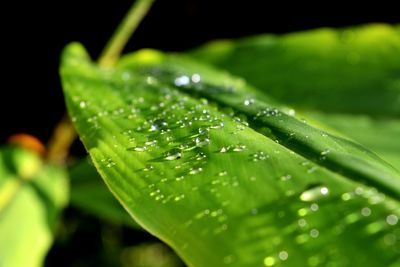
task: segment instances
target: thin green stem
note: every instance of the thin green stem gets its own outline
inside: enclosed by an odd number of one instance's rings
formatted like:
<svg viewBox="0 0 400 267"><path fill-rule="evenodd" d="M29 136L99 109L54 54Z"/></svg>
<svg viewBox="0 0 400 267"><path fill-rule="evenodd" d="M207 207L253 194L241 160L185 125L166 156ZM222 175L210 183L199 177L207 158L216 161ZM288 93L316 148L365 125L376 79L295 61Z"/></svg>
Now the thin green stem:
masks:
<svg viewBox="0 0 400 267"><path fill-rule="evenodd" d="M114 64L118 59L124 47L148 11L155 0L136 0L121 23L118 27L105 47L98 60L98 64L101 66L108 67ZM65 162L70 147L76 138L77 134L71 120L66 117L59 122L55 128L48 144L47 153L47 158L51 161L57 162L61 164Z"/></svg>
<svg viewBox="0 0 400 267"><path fill-rule="evenodd" d="M98 64L102 66L107 67L112 65L116 62L120 55L124 47L133 33L136 29L150 8L154 0L136 0L128 12L126 16L118 27L105 47L98 60Z"/></svg>

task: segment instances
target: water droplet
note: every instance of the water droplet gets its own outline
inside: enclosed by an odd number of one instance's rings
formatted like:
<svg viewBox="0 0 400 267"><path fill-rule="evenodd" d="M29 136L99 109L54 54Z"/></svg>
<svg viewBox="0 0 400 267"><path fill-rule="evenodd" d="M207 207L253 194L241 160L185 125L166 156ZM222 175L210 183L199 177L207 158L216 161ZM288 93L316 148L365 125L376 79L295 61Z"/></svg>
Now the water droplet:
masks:
<svg viewBox="0 0 400 267"><path fill-rule="evenodd" d="M182 156L182 151L178 148L174 148L166 152L164 158L167 160L176 160L181 158Z"/></svg>
<svg viewBox="0 0 400 267"><path fill-rule="evenodd" d="M102 159L101 162L104 163L107 168L110 168L116 165L116 163L110 158L106 159Z"/></svg>
<svg viewBox="0 0 400 267"><path fill-rule="evenodd" d="M321 186L316 186L318 187L314 187L308 190L303 192L300 196L300 200L307 202L316 200L329 194L329 190L327 187Z"/></svg>
<svg viewBox="0 0 400 267"><path fill-rule="evenodd" d="M351 199L352 199L352 195L350 193L346 192L347 193L343 193L341 197L343 199L341 200L347 201Z"/></svg>
<svg viewBox="0 0 400 267"><path fill-rule="evenodd" d="M288 115L291 116L295 116L296 112L294 109L289 109L287 112Z"/></svg>
<svg viewBox="0 0 400 267"><path fill-rule="evenodd" d="M367 207L365 207L361 209L361 214L366 217L370 216L371 214L371 209Z"/></svg>
<svg viewBox="0 0 400 267"><path fill-rule="evenodd" d="M288 252L286 251L280 251L278 255L279 259L283 261L286 261L288 258Z"/></svg>
<svg viewBox="0 0 400 267"><path fill-rule="evenodd" d="M209 144L210 143L210 139L206 136L198 136L197 138L196 136L195 143L197 147L200 147L205 146Z"/></svg>
<svg viewBox="0 0 400 267"><path fill-rule="evenodd" d="M255 101L255 100L251 98L252 99L248 99L244 100L243 104L246 106L252 105Z"/></svg>
<svg viewBox="0 0 400 267"><path fill-rule="evenodd" d="M286 174L288 175L284 175L280 177L280 180L285 182L290 180L292 177L290 174Z"/></svg>
<svg viewBox="0 0 400 267"><path fill-rule="evenodd" d="M152 171L154 168L154 166L150 165L146 165L144 169L143 167L143 171Z"/></svg>
<svg viewBox="0 0 400 267"><path fill-rule="evenodd" d="M82 109L86 108L87 104L86 101L80 101L79 105L81 109L82 107Z"/></svg>
<svg viewBox="0 0 400 267"><path fill-rule="evenodd" d="M183 199L185 196L186 195L182 194L178 196L176 196L174 197L174 201L177 202Z"/></svg>
<svg viewBox="0 0 400 267"><path fill-rule="evenodd" d="M327 149L325 150L320 153L322 155L320 156L325 156L330 153L330 149Z"/></svg>
<svg viewBox="0 0 400 267"><path fill-rule="evenodd" d="M264 153L263 151L258 151L260 152L257 152L251 155L252 161L256 161L254 162L266 160L269 156Z"/></svg>
<svg viewBox="0 0 400 267"><path fill-rule="evenodd" d="M310 236L313 238L317 238L319 235L319 231L316 229L312 229L310 232Z"/></svg>
<svg viewBox="0 0 400 267"><path fill-rule="evenodd" d="M299 219L298 221L298 225L301 227L305 227L307 223L305 219L301 218L303 219Z"/></svg>
<svg viewBox="0 0 400 267"><path fill-rule="evenodd" d="M147 150L147 147L145 146L133 146L135 147L130 147L125 150L130 151L143 152Z"/></svg>
<svg viewBox="0 0 400 267"><path fill-rule="evenodd" d="M386 222L390 225L396 225L398 222L398 217L395 215L393 214L391 214L386 217Z"/></svg>
<svg viewBox="0 0 400 267"><path fill-rule="evenodd" d="M318 204L314 203L312 205L311 203L310 209L313 211L317 211L319 208Z"/></svg>
<svg viewBox="0 0 400 267"><path fill-rule="evenodd" d="M193 74L191 77L191 81L194 83L199 83L201 80L201 76L198 74Z"/></svg>
<svg viewBox="0 0 400 267"><path fill-rule="evenodd" d="M245 145L239 144L237 145L236 145L232 147L232 151L236 152L240 152L244 150L246 147Z"/></svg>
<svg viewBox="0 0 400 267"><path fill-rule="evenodd" d="M221 153L225 153L228 152L228 151L230 147L229 146L225 147L225 146L221 148L220 151Z"/></svg>
<svg viewBox="0 0 400 267"><path fill-rule="evenodd" d="M168 123L162 120L155 120L151 125L149 131L153 131L166 130L168 125Z"/></svg>
<svg viewBox="0 0 400 267"><path fill-rule="evenodd" d="M190 82L190 80L188 76L182 75L184 76L180 76L176 78L174 82L176 86L184 86L189 84Z"/></svg>
<svg viewBox="0 0 400 267"><path fill-rule="evenodd" d="M269 257L264 258L264 265L267 266L271 266L275 265L276 261L274 257L269 256Z"/></svg>
<svg viewBox="0 0 400 267"><path fill-rule="evenodd" d="M355 194L358 195L362 195L364 193L364 189L361 187L357 187L355 190Z"/></svg>
<svg viewBox="0 0 400 267"><path fill-rule="evenodd" d="M157 140L149 140L151 141L147 141L146 140L145 145L149 146L153 146L157 144Z"/></svg>
<svg viewBox="0 0 400 267"><path fill-rule="evenodd" d="M200 167L198 168L191 168L189 172L189 174L194 175L199 173L203 171L204 170Z"/></svg>

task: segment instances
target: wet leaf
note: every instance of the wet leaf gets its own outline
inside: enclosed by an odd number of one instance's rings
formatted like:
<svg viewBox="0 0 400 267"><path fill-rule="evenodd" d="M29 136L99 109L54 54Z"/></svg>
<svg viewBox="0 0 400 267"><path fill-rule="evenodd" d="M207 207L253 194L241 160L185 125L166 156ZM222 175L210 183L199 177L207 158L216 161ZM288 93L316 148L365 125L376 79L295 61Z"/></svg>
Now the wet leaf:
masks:
<svg viewBox="0 0 400 267"><path fill-rule="evenodd" d="M68 196L68 185L64 171L57 166L45 165L39 157L39 156L30 151L11 147L2 147L0 150L0 266L18 266L37 267L42 266L45 257L53 241L53 236L57 223L60 212L66 204Z"/></svg>
<svg viewBox="0 0 400 267"><path fill-rule="evenodd" d="M352 138L371 149L399 169L400 165L400 143L397 139L400 129L400 60L400 35L399 26L392 26L381 24L374 24L336 30L326 28L279 36L273 35L256 36L234 41L216 41L192 51L191 55L201 60L225 69L244 78L263 92L290 105L310 118L317 119Z"/></svg>
<svg viewBox="0 0 400 267"><path fill-rule="evenodd" d="M61 70L66 101L71 117L96 167L110 189L139 224L174 248L189 266L315 266L319 265L354 266L399 264L399 210L400 175L398 171L361 146L316 128L293 116L292 110L281 106L245 83L224 73L182 57L165 55L155 51L145 50L126 56L114 69L101 69L92 63L81 45L72 44L65 51Z"/></svg>

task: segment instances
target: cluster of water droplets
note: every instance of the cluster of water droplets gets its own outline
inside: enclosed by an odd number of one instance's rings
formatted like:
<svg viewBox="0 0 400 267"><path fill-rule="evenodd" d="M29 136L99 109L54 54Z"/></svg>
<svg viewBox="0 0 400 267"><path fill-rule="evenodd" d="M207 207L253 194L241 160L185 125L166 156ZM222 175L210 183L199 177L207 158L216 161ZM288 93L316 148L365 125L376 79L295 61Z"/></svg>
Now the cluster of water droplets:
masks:
<svg viewBox="0 0 400 267"><path fill-rule="evenodd" d="M224 155L228 153L246 153L248 159L256 164L262 164L270 159L273 153L275 158L280 154L279 150L267 152L249 150L247 146L239 142L220 146L216 151L208 151L212 142L212 132L224 129L224 117L215 115L206 99L195 103L190 98L166 87L155 95L149 92L131 94L133 89L128 88L122 93L126 95L128 106L114 108L87 118L96 130L98 120L105 116L129 122L126 127L120 134L128 152L136 155L148 154L146 164L136 170L147 183L147 196L161 204L176 204L190 199L189 191L184 186L175 188L185 188L185 190L172 192L166 185L170 183L184 183L188 179L197 179L206 169L209 152ZM379 214L379 220L375 214L385 197L375 190L360 187L350 192L343 193L340 198L343 203L351 203L352 210L350 214L343 216L342 224L333 229L338 236L346 232L347 226L365 220L362 225L369 234L386 233L381 239L382 243L399 253L400 234L398 213ZM193 224L208 225L200 235L215 235L223 233L229 229L229 218L227 208L231 202L220 192L225 188L241 187L241 177L234 176L222 167L207 183L192 183L191 193L197 193L220 200L221 206L213 209L207 208L195 211L193 217L186 221L185 226L190 228ZM315 218L320 218L319 212L324 215L328 206L326 201L332 196L331 188L323 184L315 184L298 194L294 214L290 223L293 229L291 234L300 246L315 242L332 230L322 227ZM267 266L274 266L291 259L291 249L281 246L261 259L260 264ZM175 78L174 84L179 87L196 85L201 86L201 77L197 74L181 75ZM236 130L229 132L234 134L245 129L248 125L246 117L233 113L225 112L236 124ZM256 120L262 117L278 117L283 114L275 108L267 108L258 112L252 119ZM318 266L329 262L329 256L314 255L308 261L309 266ZM313 163L305 160L300 163L309 175L313 175L320 169ZM286 174L277 175L277 181L286 184L296 181L296 176L286 172ZM264 211L255 206L248 211L253 217L264 216ZM100 161L106 168L113 168L116 164L112 158L105 158ZM223 258L224 264L235 264L236 255L230 254ZM91 106L90 102L78 98L79 108L87 110ZM247 98L242 101L244 106L249 107L256 103L255 98ZM277 214L281 220L289 218L290 208ZM320 160L325 160L331 151L327 149L320 152ZM157 83L157 78L149 76L146 82L150 85ZM296 197L295 190L288 190L286 196L292 198ZM248 178L250 183L263 178L256 175ZM127 81L131 78L126 72L121 78ZM169 164L170 169L160 168L161 164Z"/></svg>

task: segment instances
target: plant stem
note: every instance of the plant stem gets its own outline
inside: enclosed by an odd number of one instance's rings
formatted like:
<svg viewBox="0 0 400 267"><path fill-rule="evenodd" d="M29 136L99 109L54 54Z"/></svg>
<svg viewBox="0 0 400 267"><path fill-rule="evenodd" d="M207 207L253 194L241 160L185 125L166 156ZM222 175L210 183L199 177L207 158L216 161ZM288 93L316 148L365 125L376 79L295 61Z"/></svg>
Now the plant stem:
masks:
<svg viewBox="0 0 400 267"><path fill-rule="evenodd" d="M155 0L136 0L129 10L125 17L120 24L105 47L98 60L98 64L104 67L108 67L114 64L118 59L124 47L148 11ZM66 160L70 147L76 138L77 134L71 121L66 114L63 119L56 126L48 143L47 154L47 158L52 161L62 164Z"/></svg>
<svg viewBox="0 0 400 267"><path fill-rule="evenodd" d="M77 133L70 119L66 113L60 122L56 126L48 143L47 158L53 162L64 163L69 151L70 147L76 138L77 137Z"/></svg>
<svg viewBox="0 0 400 267"><path fill-rule="evenodd" d="M136 29L150 8L154 0L136 0L123 20L114 33L102 52L98 60L98 64L101 66L108 67L112 65L116 62L120 55L124 47L133 33Z"/></svg>

